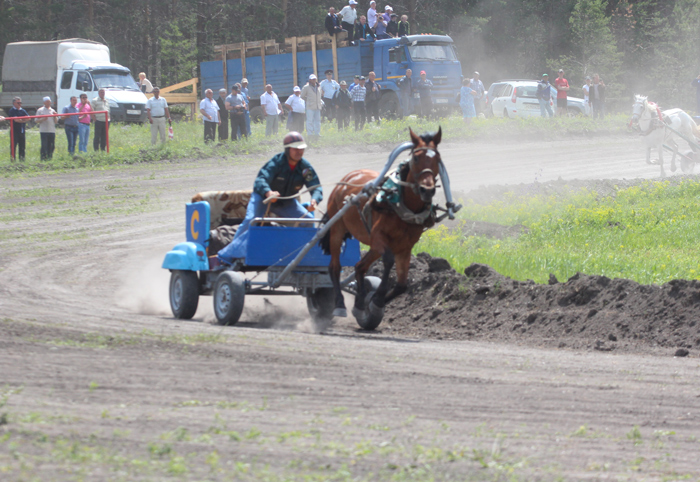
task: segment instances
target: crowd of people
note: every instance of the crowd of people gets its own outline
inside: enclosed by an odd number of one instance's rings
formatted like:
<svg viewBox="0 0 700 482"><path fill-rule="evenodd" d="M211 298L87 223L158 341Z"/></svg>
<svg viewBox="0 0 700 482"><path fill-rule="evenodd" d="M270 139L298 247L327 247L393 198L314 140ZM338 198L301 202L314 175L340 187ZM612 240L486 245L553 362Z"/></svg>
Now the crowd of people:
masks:
<svg viewBox="0 0 700 482"><path fill-rule="evenodd" d="M377 5L375 1L371 1L366 15L357 15L357 0L351 0L337 14L334 7L330 7L325 20L325 27L329 34L333 35L343 32L347 32L347 38L352 43L369 40L394 38L411 35L411 28L407 15L402 15L399 20L399 15L395 13L390 5L385 5L383 13L377 12Z"/></svg>
<svg viewBox="0 0 700 482"><path fill-rule="evenodd" d="M549 82L549 77L547 73L543 74L540 82L538 83L536 96L538 100L542 117L553 117L554 113L550 106L550 101L554 96L556 99L556 116L567 116L568 94L571 88L568 81L564 76L564 70L559 68L557 77L553 82L553 84ZM605 95L606 85L597 73L591 77L586 75L585 84L581 87L584 94L584 102L585 114L597 118L602 118L605 114Z"/></svg>

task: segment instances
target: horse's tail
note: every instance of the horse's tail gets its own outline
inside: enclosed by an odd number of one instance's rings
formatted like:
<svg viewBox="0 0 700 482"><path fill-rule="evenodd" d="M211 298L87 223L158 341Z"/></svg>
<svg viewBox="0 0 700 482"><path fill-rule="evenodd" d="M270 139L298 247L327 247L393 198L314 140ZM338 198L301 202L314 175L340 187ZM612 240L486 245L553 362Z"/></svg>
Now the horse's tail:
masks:
<svg viewBox="0 0 700 482"><path fill-rule="evenodd" d="M324 254L330 255L330 244L331 230L329 229L321 239L319 242L319 246L320 246ZM322 218L322 224L320 225L324 225L329 221L330 217L327 211Z"/></svg>

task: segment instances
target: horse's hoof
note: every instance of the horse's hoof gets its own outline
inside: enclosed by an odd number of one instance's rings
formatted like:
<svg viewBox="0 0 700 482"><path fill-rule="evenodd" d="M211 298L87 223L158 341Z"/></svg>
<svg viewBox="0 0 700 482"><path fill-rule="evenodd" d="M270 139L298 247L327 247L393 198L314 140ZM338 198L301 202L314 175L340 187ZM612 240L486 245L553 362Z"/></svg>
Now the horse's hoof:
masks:
<svg viewBox="0 0 700 482"><path fill-rule="evenodd" d="M364 322L365 318L366 318L366 314L364 310L361 310L353 306L352 311L352 313L356 320L360 323Z"/></svg>
<svg viewBox="0 0 700 482"><path fill-rule="evenodd" d="M335 308L333 312L333 317L346 318L347 316L347 310L344 308Z"/></svg>

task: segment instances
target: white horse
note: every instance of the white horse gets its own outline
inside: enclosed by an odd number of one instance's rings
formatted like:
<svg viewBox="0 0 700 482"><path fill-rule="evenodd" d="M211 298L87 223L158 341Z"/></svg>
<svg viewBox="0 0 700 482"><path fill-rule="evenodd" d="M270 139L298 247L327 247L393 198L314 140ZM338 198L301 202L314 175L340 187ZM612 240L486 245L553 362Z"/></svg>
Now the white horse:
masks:
<svg viewBox="0 0 700 482"><path fill-rule="evenodd" d="M655 147L658 149L659 164L662 178L666 175L663 164L663 149L666 148L673 151L671 162L671 171L676 171L675 159L678 154L681 158L681 170L685 173L691 173L695 164L694 157L678 152L678 141L683 140L688 144L692 152L700 151L700 147L696 138L700 138L700 130L690 115L680 109L670 109L662 112L656 104L648 101L646 96L635 95L635 101L633 105L633 113L630 126L634 125L640 132L646 145L646 163L651 164L657 164L651 160L651 149Z"/></svg>

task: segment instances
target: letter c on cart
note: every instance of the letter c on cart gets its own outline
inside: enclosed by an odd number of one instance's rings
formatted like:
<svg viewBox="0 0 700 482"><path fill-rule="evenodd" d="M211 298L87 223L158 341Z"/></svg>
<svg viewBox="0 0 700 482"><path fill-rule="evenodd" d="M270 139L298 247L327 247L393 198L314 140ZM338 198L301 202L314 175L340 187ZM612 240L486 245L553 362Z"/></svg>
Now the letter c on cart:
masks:
<svg viewBox="0 0 700 482"><path fill-rule="evenodd" d="M192 214L190 224L190 229L193 240L198 240L199 234L199 232L195 230L195 223L198 223L200 219L199 213L196 209Z"/></svg>

